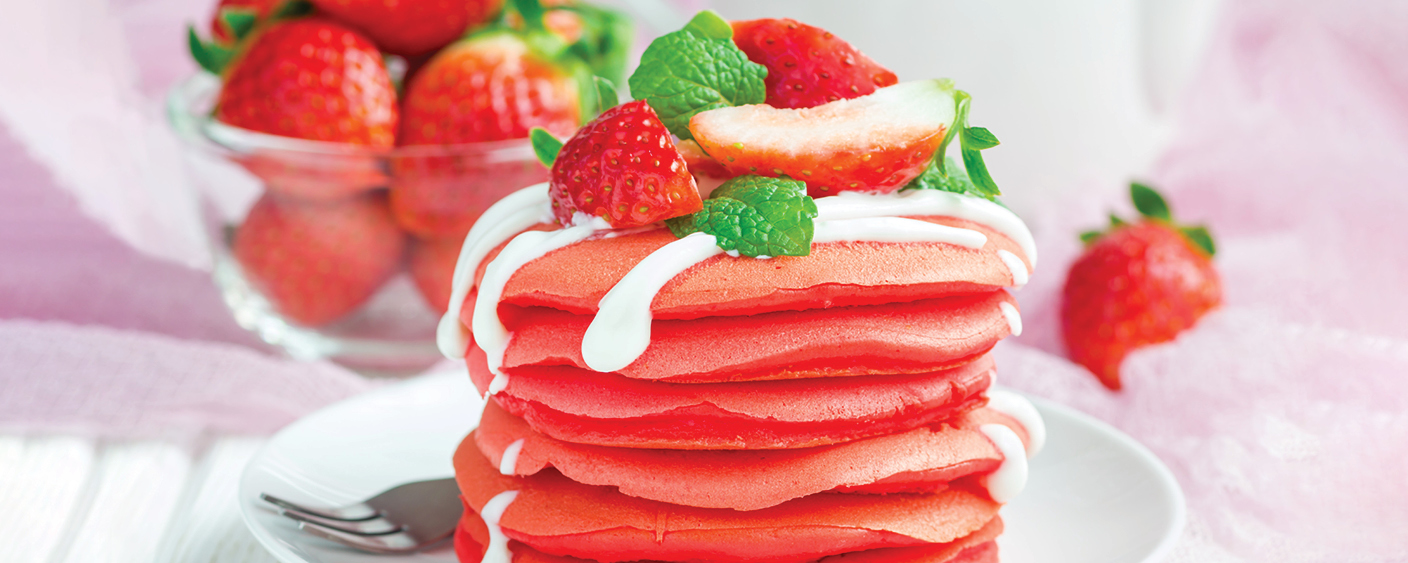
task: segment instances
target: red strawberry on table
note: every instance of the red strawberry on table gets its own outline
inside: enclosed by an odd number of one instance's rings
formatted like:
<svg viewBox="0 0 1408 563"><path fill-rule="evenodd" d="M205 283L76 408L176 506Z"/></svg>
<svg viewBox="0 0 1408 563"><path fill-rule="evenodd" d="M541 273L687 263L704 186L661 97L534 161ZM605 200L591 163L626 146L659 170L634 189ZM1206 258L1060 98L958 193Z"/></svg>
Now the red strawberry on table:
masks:
<svg viewBox="0 0 1408 563"><path fill-rule="evenodd" d="M897 83L896 75L869 58L847 42L825 30L789 19L783 18L732 22L734 41L750 60L768 68L765 81L767 92L766 103L777 108L808 108L839 100L868 95L876 90Z"/></svg>
<svg viewBox="0 0 1408 563"><path fill-rule="evenodd" d="M477 149L451 148L445 152L408 153L394 162L392 205L398 221L409 231L426 238L463 237L481 212L506 193L547 179L547 170L534 161L513 156L514 151L527 151L526 143L509 143L494 147L486 143L526 138L533 127L541 127L565 136L575 129L580 119L579 87L573 73L545 55L535 52L518 32L493 31L458 42L441 51L414 75L405 92L400 144L404 146L486 144Z"/></svg>
<svg viewBox="0 0 1408 563"><path fill-rule="evenodd" d="M923 172L955 121L955 91L948 81L929 80L904 83L877 90L868 96L831 102L817 107L800 109L781 109L762 104L714 109L696 114L690 119L689 130L702 148L732 174L753 174L776 177L785 175L806 183L810 196L819 197L843 191L895 191Z"/></svg>
<svg viewBox="0 0 1408 563"><path fill-rule="evenodd" d="M389 213L385 196L376 192L335 202L309 203L265 194L250 211L234 237L233 252L247 278L287 318L305 326L320 326L345 316L370 298L382 284L398 271L407 238L396 226Z"/></svg>
<svg viewBox="0 0 1408 563"><path fill-rule="evenodd" d="M1169 209L1162 197L1148 187L1133 183L1130 193L1143 217L1136 223L1125 223L1112 216L1112 229L1104 233L1092 232L1081 235L1088 245L1084 254L1071 266L1064 290L1062 312L1064 338L1072 360L1090 369L1109 389L1120 389L1120 364L1127 353L1136 348L1173 339L1222 301L1221 281L1211 261L1216 246L1203 227L1181 227L1173 223Z"/></svg>
<svg viewBox="0 0 1408 563"><path fill-rule="evenodd" d="M433 51L453 41L473 27L487 22L499 13L504 4L502 0L310 0L322 11L363 31L387 52L407 56L413 56Z"/></svg>
<svg viewBox="0 0 1408 563"><path fill-rule="evenodd" d="M703 206L694 179L668 131L646 101L638 100L607 109L563 144L553 165L549 191L555 217L564 225L571 224L576 213L604 218L614 229L641 226L699 211Z"/></svg>
<svg viewBox="0 0 1408 563"><path fill-rule="evenodd" d="M447 310L450 301L453 275L463 243L462 239L416 239L411 241L408 253L408 269L416 286L429 305L438 312L442 313Z"/></svg>

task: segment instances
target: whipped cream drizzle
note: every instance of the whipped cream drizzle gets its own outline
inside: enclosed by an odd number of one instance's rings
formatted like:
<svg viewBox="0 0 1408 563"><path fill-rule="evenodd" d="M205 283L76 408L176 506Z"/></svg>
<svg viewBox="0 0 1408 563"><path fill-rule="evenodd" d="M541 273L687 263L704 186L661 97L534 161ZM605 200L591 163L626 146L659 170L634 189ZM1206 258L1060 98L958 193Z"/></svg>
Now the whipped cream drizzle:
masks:
<svg viewBox="0 0 1408 563"><path fill-rule="evenodd" d="M982 482L993 500L1000 503L1007 503L1016 497L1025 487L1028 475L1028 467L1027 458L1023 443L1012 429L1002 424L984 424L978 428L997 448L1004 458L998 469L982 477Z"/></svg>
<svg viewBox="0 0 1408 563"><path fill-rule="evenodd" d="M585 333L581 347L584 361L590 369L600 372L612 372L625 368L638 358L649 347L652 316L650 308L654 298L665 284L679 274L696 264L724 252L717 245L716 237L705 233L694 233L670 243L654 251L628 272L598 303L598 312Z"/></svg>
<svg viewBox="0 0 1408 563"><path fill-rule="evenodd" d="M996 253L1008 268L1012 275L1014 288L1022 288L1029 280L1029 273L1024 262L1017 256L1011 252L1004 249L999 249Z"/></svg>
<svg viewBox="0 0 1408 563"><path fill-rule="evenodd" d="M1022 320L1018 311L1011 303L1004 301L998 304L1000 310L1009 325L1010 332L1012 336L1021 336L1023 329Z"/></svg>
<svg viewBox="0 0 1408 563"><path fill-rule="evenodd" d="M508 244L488 266L479 285L472 322L474 338L486 355L490 370L495 376L487 392L491 395L507 387L508 379L501 369L510 334L497 316L497 304L509 279L521 266L552 251L584 240L604 231L612 235L609 225L599 217L582 221L558 231L514 234L551 218L546 184L539 184L514 193L486 211L468 235L455 271L450 307L438 327L437 340L443 354L452 358L462 358L469 339L458 317L481 261L496 247L508 240ZM1031 235L1022 221L1008 209L988 200L939 191L916 190L889 194L846 192L819 200L813 243L852 241L889 242L941 242L977 249L986 244L988 238L980 232L903 217L907 216L950 216L986 225L1015 241L1034 265L1036 249ZM711 235L686 237L661 247L636 266L603 297L582 344L583 361L593 370L607 372L624 369L642 354L650 343L650 303L667 282L687 269L720 253ZM1002 308L1015 336L1022 326L1014 308L1003 302ZM1004 257L1015 281L1025 281L1026 268L1018 258L1017 266Z"/></svg>
<svg viewBox="0 0 1408 563"><path fill-rule="evenodd" d="M469 290L473 285L479 265L492 250L526 229L536 224L553 220L549 205L548 183L542 183L521 189L497 202L485 211L469 232L461 249L453 277L451 299L448 309L437 326L437 345L444 356L456 359L463 358L468 342L468 332L459 317Z"/></svg>
<svg viewBox="0 0 1408 563"><path fill-rule="evenodd" d="M503 491L490 499L480 510L480 516L486 525L490 537L489 544L482 559L482 563L512 563L512 555L508 547L508 539L500 525L502 517L511 503L518 497L519 491Z"/></svg>
<svg viewBox="0 0 1408 563"><path fill-rule="evenodd" d="M1024 397L1008 390L990 388L987 407L1012 418L1022 425L1028 436L1028 443L1026 447L1026 457L1031 458L1036 456L1044 446L1047 434L1044 421L1032 403Z"/></svg>
<svg viewBox="0 0 1408 563"><path fill-rule="evenodd" d="M499 470L502 475L509 476L515 475L517 462L520 453L525 443L526 439L520 438L509 445L504 451L501 457Z"/></svg>

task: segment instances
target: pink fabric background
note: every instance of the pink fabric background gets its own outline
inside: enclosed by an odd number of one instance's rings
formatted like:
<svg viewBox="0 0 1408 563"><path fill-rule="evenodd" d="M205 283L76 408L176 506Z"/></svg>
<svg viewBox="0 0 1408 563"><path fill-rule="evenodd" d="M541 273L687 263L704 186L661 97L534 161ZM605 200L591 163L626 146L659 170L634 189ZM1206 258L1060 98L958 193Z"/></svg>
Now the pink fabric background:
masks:
<svg viewBox="0 0 1408 563"><path fill-rule="evenodd" d="M1242 0L1227 2L1208 55L1171 111L1177 133L1150 173L1183 219L1208 223L1218 238L1228 305L1173 343L1135 353L1125 364L1126 391L1112 395L1062 357L1057 315L1065 268L1080 249L1074 233L1102 224L1105 209L1129 210L1115 185L1089 185L1072 198L1022 211L1038 236L1042 267L1020 297L1027 332L999 350L1005 384L1076 406L1134 435L1169 463L1189 496L1190 531L1173 556L1174 561L1408 562L1408 215L1408 4L1391 0L1358 2ZM0 425L10 429L148 432L182 424L219 431L267 432L309 410L367 388L363 381L330 365L303 366L263 355L259 344L230 321L204 273L135 252L89 219L44 167L0 125L0 297ZM141 66L136 91L153 98L191 67L152 6L113 2Z"/></svg>

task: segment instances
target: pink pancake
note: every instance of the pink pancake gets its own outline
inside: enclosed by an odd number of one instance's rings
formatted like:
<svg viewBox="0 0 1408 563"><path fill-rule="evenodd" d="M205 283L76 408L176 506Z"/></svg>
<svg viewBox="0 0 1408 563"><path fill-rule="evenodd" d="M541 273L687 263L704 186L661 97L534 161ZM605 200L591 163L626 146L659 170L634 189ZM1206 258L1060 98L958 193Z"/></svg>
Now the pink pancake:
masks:
<svg viewBox="0 0 1408 563"><path fill-rule="evenodd" d="M513 414L527 419L535 430L557 439L575 443L637 448L686 449L772 449L808 447L909 430L927 424L942 421L983 404L982 393L988 388L994 371L987 355L960 367L935 373L703 384L678 384L643 381L567 367L523 368L510 372L507 388L493 396L496 403ZM491 381L480 352L469 357L470 375L481 390Z"/></svg>
<svg viewBox="0 0 1408 563"><path fill-rule="evenodd" d="M996 252L1004 249L1020 257L1025 256L1019 246L1007 237L977 223L948 217L925 217L927 221L982 232L989 240L981 250L944 243L828 243L815 245L807 257L779 257L765 260L717 256L685 271L664 286L651 305L656 319L685 319L705 316L758 314L764 312L911 301L957 294L986 293L1014 284L1012 273ZM542 306L579 314L594 314L601 298L637 263L658 248L677 239L665 229L658 229L635 234L587 241L555 251L525 265L508 282L501 302L520 307Z"/></svg>
<svg viewBox="0 0 1408 563"><path fill-rule="evenodd" d="M654 321L649 346L641 356L618 373L629 378L683 382L730 381L931 372L954 366L986 351L1011 332L999 303L1017 304L1005 290L986 293L900 303L802 311L786 311L739 317L710 317L692 320ZM588 369L581 355L581 342L592 317L533 307L503 320L513 334L504 357L504 368L565 365Z"/></svg>
<svg viewBox="0 0 1408 563"><path fill-rule="evenodd" d="M977 531L997 517L998 505L978 492L956 487L934 494L861 495L828 493L808 496L765 509L747 512L679 506L627 496L611 488L578 484L549 469L527 478L502 476L477 449L472 434L461 445L454 458L456 478L467 504L477 512L494 496L507 491L519 491L499 521L506 536L549 554L587 558L608 563L640 560L802 563L826 556L873 549L950 543Z"/></svg>
<svg viewBox="0 0 1408 563"><path fill-rule="evenodd" d="M745 450L688 452L604 447L567 443L533 431L525 421L490 403L474 435L477 447L493 466L502 467L503 453L514 443L521 440L513 470L519 476L534 475L551 466L573 481L590 485L615 486L623 494L672 504L705 508L729 508L746 511L762 509L804 496L831 491L896 493L901 492L938 492L953 480L994 471L1003 461L1002 453L976 428L989 422L1006 425L1022 436L1026 434L1018 421L989 409L979 409L939 425L828 446L778 451Z"/></svg>
<svg viewBox="0 0 1408 563"><path fill-rule="evenodd" d="M901 548L880 549L821 558L817 563L998 563L996 537L1002 532L1003 523L1000 517L992 520L974 533L949 543ZM488 537L487 530L477 514L467 508L454 537L455 551L460 563L478 563L482 561ZM517 541L510 541L508 545L512 563L594 563L590 560L574 557L545 554Z"/></svg>

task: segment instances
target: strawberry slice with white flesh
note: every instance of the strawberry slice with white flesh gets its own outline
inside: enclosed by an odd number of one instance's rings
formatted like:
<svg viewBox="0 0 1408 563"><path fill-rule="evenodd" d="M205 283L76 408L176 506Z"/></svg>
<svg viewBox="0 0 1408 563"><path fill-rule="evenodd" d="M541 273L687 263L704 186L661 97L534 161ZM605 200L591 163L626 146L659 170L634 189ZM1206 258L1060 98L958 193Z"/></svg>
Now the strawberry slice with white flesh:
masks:
<svg viewBox="0 0 1408 563"><path fill-rule="evenodd" d="M811 108L781 109L761 104L714 109L696 114L689 122L689 130L702 148L732 174L786 176L806 182L810 196L820 197L844 191L893 192L921 174L952 129L958 113L955 88L950 80L924 80L907 82L879 89L867 96L835 101Z"/></svg>

